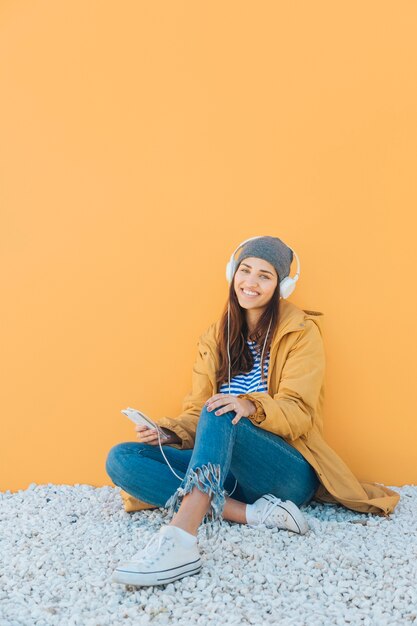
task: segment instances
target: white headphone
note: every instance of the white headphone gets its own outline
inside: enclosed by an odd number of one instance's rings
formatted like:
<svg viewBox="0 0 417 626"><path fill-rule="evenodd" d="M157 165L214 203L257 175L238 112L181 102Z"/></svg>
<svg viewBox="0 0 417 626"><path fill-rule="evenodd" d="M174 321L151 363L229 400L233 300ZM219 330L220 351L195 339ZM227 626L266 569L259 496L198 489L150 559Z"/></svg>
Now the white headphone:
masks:
<svg viewBox="0 0 417 626"><path fill-rule="evenodd" d="M293 292L296 286L296 283L299 278L300 272L300 264L298 256L295 251L286 244L292 251L296 258L297 264L297 269L296 274L292 277L287 276L280 281L279 286L280 296L284 299L288 298ZM235 273L237 262L236 264L235 256L239 249L245 245L249 241L259 238L264 238L259 236L257 237L252 237L242 242L235 250L232 254L230 259L226 267L226 278L229 283L230 284L233 279L234 271Z"/></svg>

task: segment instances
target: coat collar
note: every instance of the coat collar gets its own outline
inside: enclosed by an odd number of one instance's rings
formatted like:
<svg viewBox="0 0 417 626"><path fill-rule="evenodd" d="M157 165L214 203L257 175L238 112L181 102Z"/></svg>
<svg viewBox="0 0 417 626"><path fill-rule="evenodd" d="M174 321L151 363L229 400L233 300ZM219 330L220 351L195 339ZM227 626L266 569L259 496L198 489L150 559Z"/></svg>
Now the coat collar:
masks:
<svg viewBox="0 0 417 626"><path fill-rule="evenodd" d="M280 303L280 313L278 325L274 334L271 346L271 359L282 337L287 333L301 331L305 326L306 319L312 320L318 327L322 334L322 328L321 328L323 313L317 311L305 310L301 309L291 302L281 298ZM201 338L215 356L217 349L217 335L220 324L220 318L216 322L211 325Z"/></svg>

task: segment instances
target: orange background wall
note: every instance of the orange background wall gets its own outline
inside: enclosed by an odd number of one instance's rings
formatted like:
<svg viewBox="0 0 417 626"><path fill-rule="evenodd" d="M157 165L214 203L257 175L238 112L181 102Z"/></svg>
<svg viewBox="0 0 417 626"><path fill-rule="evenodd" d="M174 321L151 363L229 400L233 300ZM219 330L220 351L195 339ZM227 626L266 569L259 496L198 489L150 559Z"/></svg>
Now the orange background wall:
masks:
<svg viewBox="0 0 417 626"><path fill-rule="evenodd" d="M300 307L323 311L327 360L325 432L327 439L361 479L396 485L417 482L416 443L416 268L417 40L415 36L417 5L413 2L197 2L11 1L0 4L1 329L1 489L21 490L32 482L112 484L104 469L108 450L117 443L136 439L132 424L119 411L129 405L153 415L177 415L189 388L198 335L221 314L228 293L224 267L233 249L246 237L268 234L278 236L298 251L302 275L291 300ZM161 357L171 368L160 369Z"/></svg>

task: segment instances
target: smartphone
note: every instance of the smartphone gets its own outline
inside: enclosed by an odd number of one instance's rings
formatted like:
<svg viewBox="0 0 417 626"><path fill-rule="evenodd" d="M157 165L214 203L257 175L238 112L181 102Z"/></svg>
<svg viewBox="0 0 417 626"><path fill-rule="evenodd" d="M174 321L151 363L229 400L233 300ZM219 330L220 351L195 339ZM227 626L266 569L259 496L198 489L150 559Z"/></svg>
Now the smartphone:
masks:
<svg viewBox="0 0 417 626"><path fill-rule="evenodd" d="M169 439L171 437L163 431L153 420L143 413L135 409L129 407L121 411L125 415L132 421L136 424L140 425L144 425L149 428L158 430L160 435L161 439Z"/></svg>

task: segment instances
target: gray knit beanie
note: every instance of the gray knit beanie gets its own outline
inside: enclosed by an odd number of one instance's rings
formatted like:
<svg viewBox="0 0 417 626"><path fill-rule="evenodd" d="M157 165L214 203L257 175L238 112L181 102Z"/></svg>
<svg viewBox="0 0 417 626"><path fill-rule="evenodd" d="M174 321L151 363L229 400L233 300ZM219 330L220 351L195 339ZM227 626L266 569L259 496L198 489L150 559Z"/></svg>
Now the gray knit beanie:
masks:
<svg viewBox="0 0 417 626"><path fill-rule="evenodd" d="M263 259L269 262L276 270L279 277L279 281L282 281L285 277L289 276L291 263L293 258L293 252L285 243L278 238L269 236L264 236L248 242L242 247L236 261L235 270L242 260L249 257L255 257Z"/></svg>

